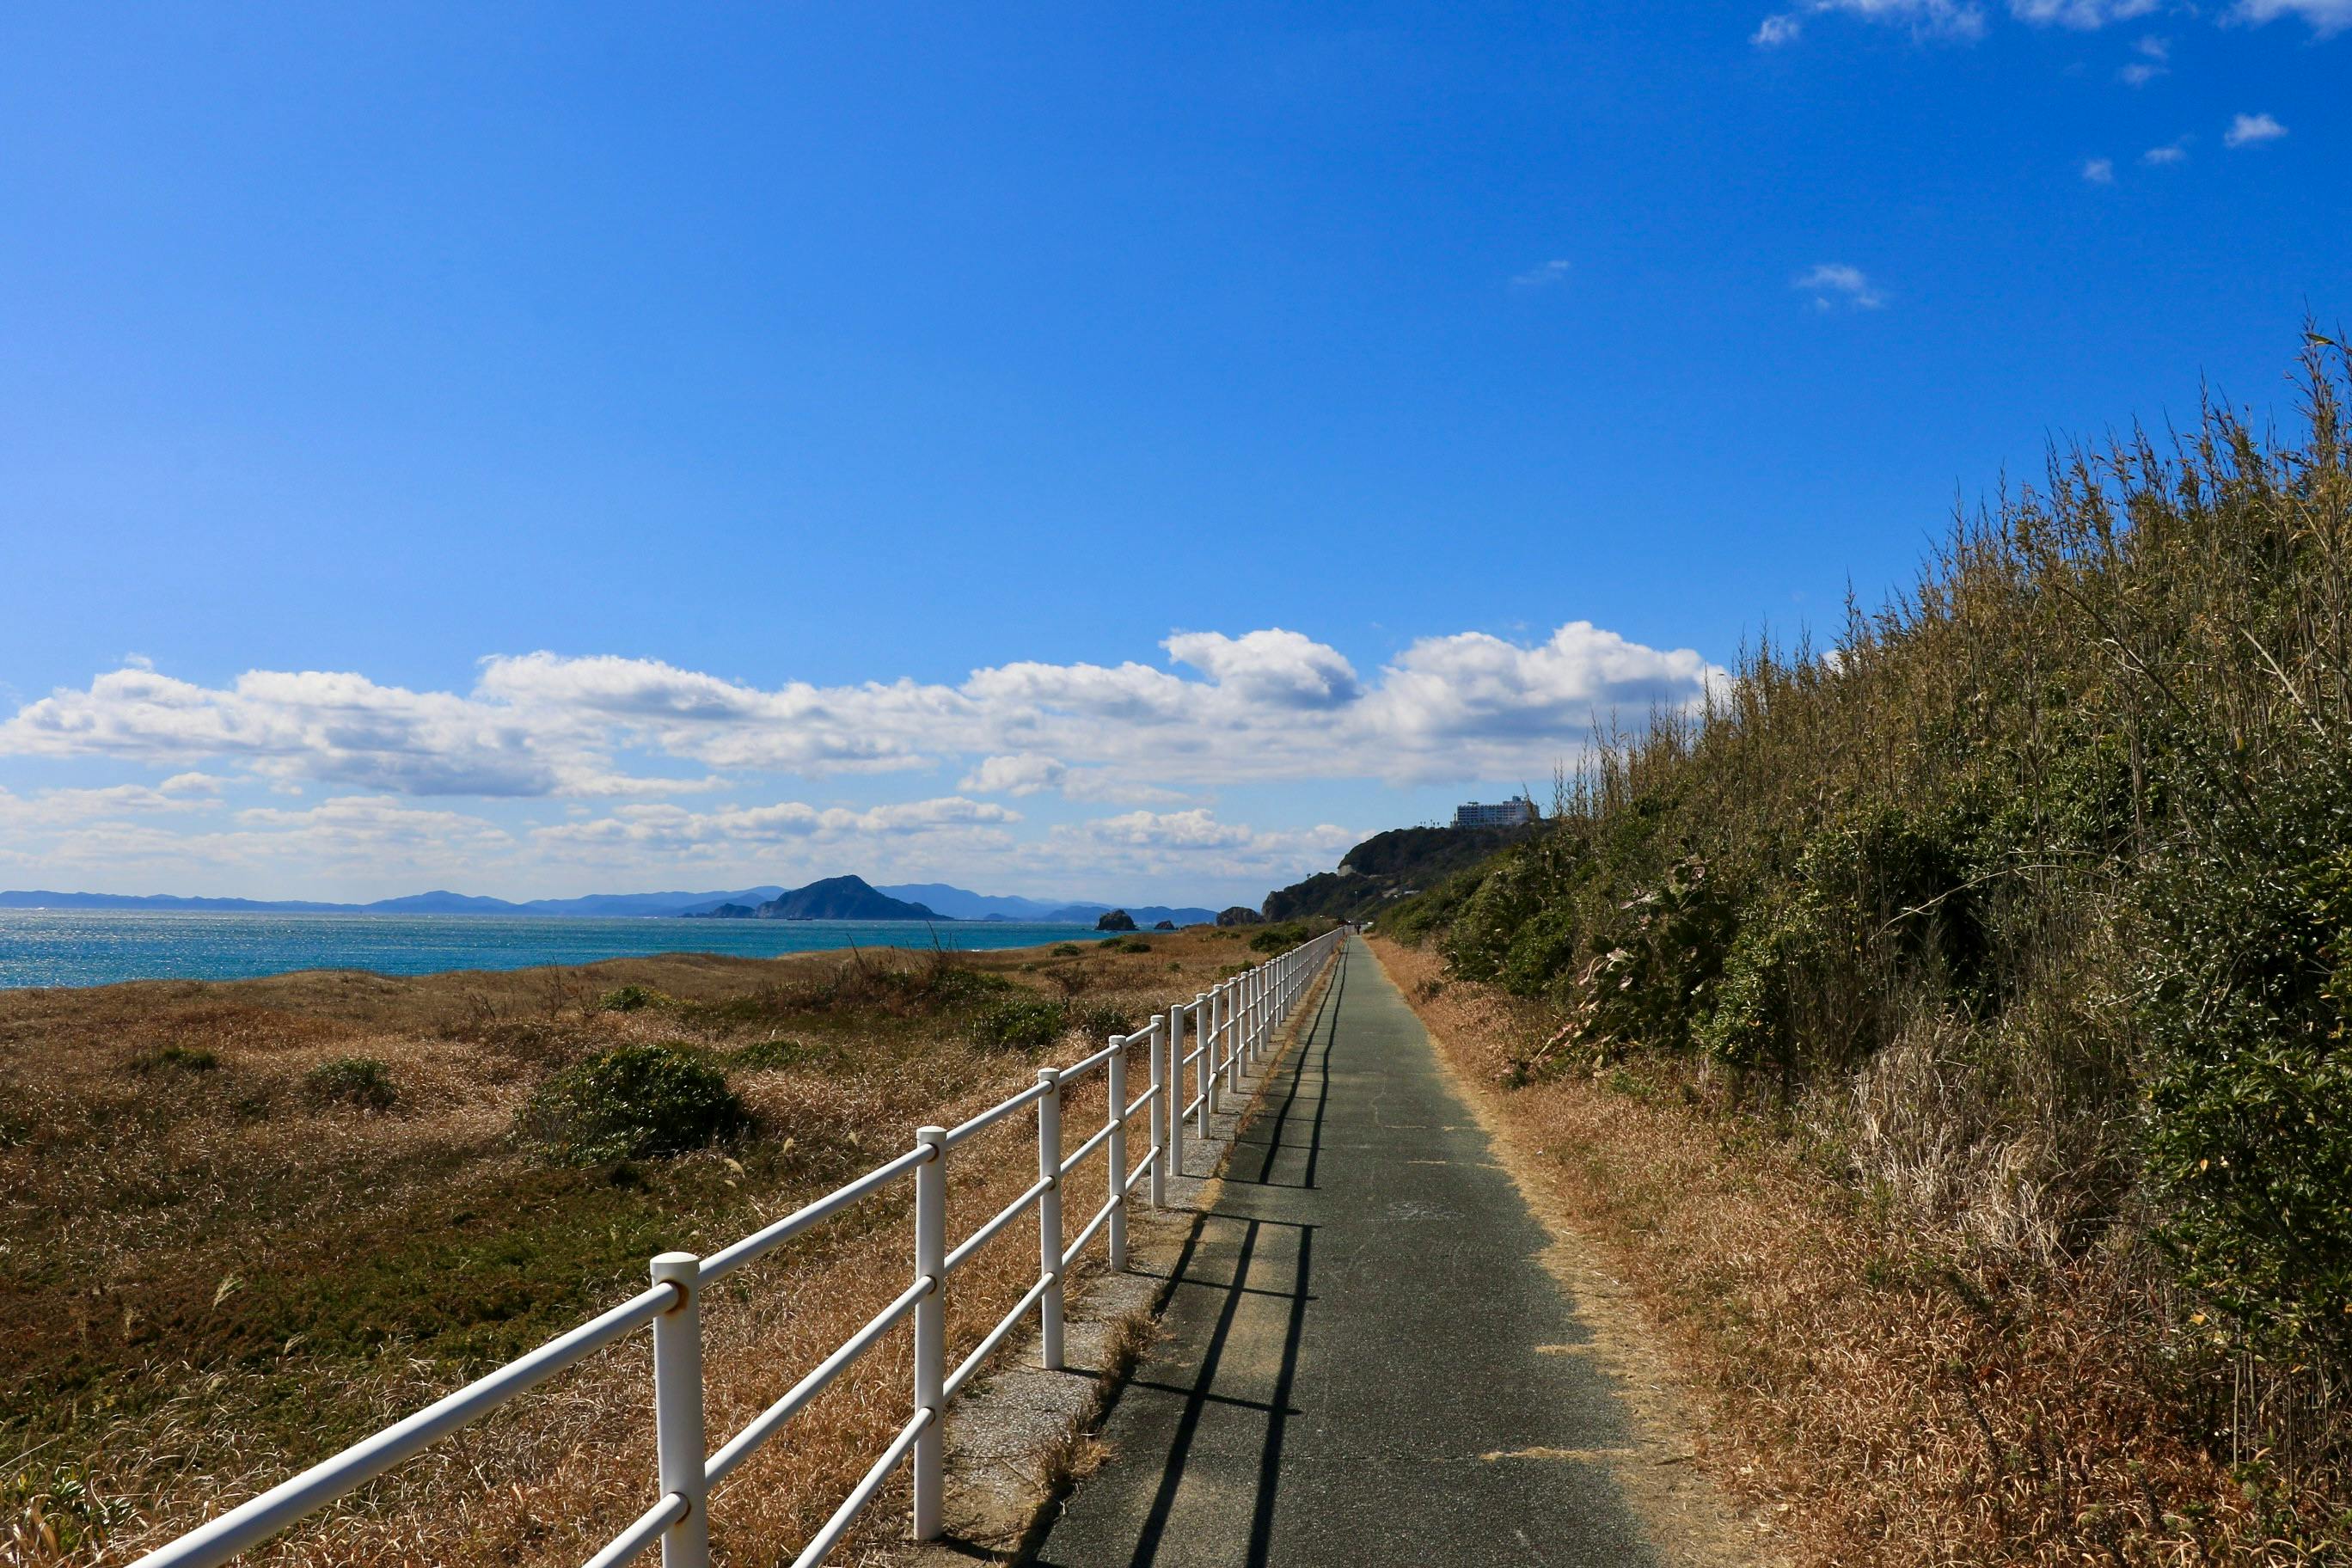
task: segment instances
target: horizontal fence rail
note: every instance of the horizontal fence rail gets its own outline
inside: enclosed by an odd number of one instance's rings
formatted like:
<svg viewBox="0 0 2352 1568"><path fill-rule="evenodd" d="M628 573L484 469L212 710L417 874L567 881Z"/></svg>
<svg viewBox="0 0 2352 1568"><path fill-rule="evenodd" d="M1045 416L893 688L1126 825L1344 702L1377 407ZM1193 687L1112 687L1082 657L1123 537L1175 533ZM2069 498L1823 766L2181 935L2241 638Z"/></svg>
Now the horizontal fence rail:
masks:
<svg viewBox="0 0 2352 1568"><path fill-rule="evenodd" d="M650 1259L650 1289L141 1558L132 1568L209 1568L236 1557L565 1369L646 1327L652 1331L657 1500L587 1562L587 1568L620 1568L659 1542L665 1568L707 1568L710 1491L874 1345L911 1318L914 1369L909 1418L796 1559L794 1568L821 1564L901 1463L913 1462L912 1536L926 1541L941 1533L944 1413L957 1394L1033 1311L1038 1315L1041 1365L1063 1368L1065 1282L1071 1266L1099 1233L1112 1269L1127 1268L1127 1208L1139 1183L1152 1208L1165 1205L1169 1176L1185 1173L1186 1118L1198 1114L1193 1135L1206 1138L1209 1114L1238 1093L1243 1071L1272 1050L1277 1032L1348 934L1344 926L1225 980L1066 1068L1041 1068L1034 1085L951 1128L921 1127L908 1151L711 1256L668 1252ZM908 1288L714 1453L707 1450L700 1308L706 1287L864 1199L911 1177L914 1184L913 1279ZM958 1143L1034 1104L1038 1180L951 1250L946 1241L947 1155ZM945 1293L956 1269L990 1241L1034 1211L1039 1220L1037 1279L959 1365L946 1367ZM1066 1091L1097 1069L1106 1076L1106 1121L1065 1156L1060 1119ZM1066 1246L1064 1184L1096 1152L1105 1153L1105 1195ZM1139 1047L1149 1068L1149 1087L1129 1100L1126 1069ZM1129 1166L1129 1122L1143 1113L1149 1152ZM1188 1067L1197 1091L1184 1100Z"/></svg>

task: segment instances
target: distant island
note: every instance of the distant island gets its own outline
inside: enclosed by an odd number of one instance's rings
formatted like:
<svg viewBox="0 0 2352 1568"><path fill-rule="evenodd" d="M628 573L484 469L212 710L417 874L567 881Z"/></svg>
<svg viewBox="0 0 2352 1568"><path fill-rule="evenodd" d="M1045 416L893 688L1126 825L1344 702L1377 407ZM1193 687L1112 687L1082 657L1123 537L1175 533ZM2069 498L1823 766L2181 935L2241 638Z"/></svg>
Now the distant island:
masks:
<svg viewBox="0 0 2352 1568"><path fill-rule="evenodd" d="M753 905L729 900L711 908L683 910L680 918L814 921L944 921L955 918L939 914L924 904L897 900L878 891L856 876L844 876L822 879Z"/></svg>
<svg viewBox="0 0 2352 1568"><path fill-rule="evenodd" d="M761 906L809 891L768 885L730 889L605 894L515 901L443 889L363 903L165 895L136 895L33 889L0 891L0 910L20 910L268 914L438 915L582 918L663 918L691 914L757 919ZM782 919L928 919L1090 926L1113 908L1124 908L1139 923L1188 925L1213 922L1218 915L1208 909L987 895L944 884L916 884L874 887L853 876L809 884L810 889L849 881L906 911L866 915L797 914ZM751 912L742 915L719 914L731 906Z"/></svg>

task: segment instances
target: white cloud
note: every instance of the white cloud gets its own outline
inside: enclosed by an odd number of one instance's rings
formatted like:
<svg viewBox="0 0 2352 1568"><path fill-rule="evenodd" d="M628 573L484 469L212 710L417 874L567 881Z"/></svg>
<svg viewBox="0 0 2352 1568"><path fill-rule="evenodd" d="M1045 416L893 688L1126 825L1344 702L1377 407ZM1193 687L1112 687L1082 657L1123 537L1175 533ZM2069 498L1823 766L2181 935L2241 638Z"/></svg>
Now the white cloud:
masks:
<svg viewBox="0 0 2352 1568"><path fill-rule="evenodd" d="M1515 286L1524 289L1542 288L1565 283L1573 268L1571 263L1567 259L1556 258L1545 262L1514 277L1512 281Z"/></svg>
<svg viewBox="0 0 2352 1568"><path fill-rule="evenodd" d="M1218 685L1253 701L1277 708L1330 708L1353 700L1361 694L1353 666L1335 650L1297 633L1276 628L1251 632L1236 639L1216 633L1178 633L1161 644L1173 658L1207 673Z"/></svg>
<svg viewBox="0 0 2352 1568"><path fill-rule="evenodd" d="M2225 147L2235 149L2284 138L2289 133L2288 129L2267 112L2254 115L2237 114L2222 138Z"/></svg>
<svg viewBox="0 0 2352 1568"><path fill-rule="evenodd" d="M1872 21L1906 26L1918 36L1973 39L1984 32L1984 15L1979 6L1957 0L1811 0L1805 8L1814 13L1842 13Z"/></svg>
<svg viewBox="0 0 2352 1568"><path fill-rule="evenodd" d="M201 773L187 773L170 777L158 785L121 784L100 787L47 789L30 795L18 795L0 787L0 827L21 832L42 828L53 828L131 814L142 815L186 812L209 806L219 782Z"/></svg>
<svg viewBox="0 0 2352 1568"><path fill-rule="evenodd" d="M2103 157L2085 160L2080 167L2081 177L2087 183L2111 185L2116 182L2113 160Z"/></svg>
<svg viewBox="0 0 2352 1568"><path fill-rule="evenodd" d="M2125 65L2117 72L2118 79L2130 86L2140 87L2168 73L2170 40L2161 36L2148 35L2138 38L2132 47L2138 58Z"/></svg>
<svg viewBox="0 0 2352 1568"><path fill-rule="evenodd" d="M708 872L710 887L859 871L1001 882L1009 865L1031 887L1097 888L1108 873L1181 877L1192 897L1210 886L1245 897L1328 864L1352 838L1340 827L1264 828L1220 819L1208 802L1224 787L1357 779L1407 786L1539 775L1584 752L1593 723L1696 706L1725 673L1692 650L1654 648L1580 620L1531 642L1476 631L1421 637L1367 671L1328 645L1290 628L1169 634L1167 665L1019 662L976 669L961 681L764 686L650 660L541 653L486 659L470 691L414 691L349 672L252 671L217 687L127 668L25 704L0 724L0 752L66 766L150 767L160 783L0 792L0 863L96 879L284 894L294 879L391 893L435 884L538 892L650 884ZM763 773L850 777L883 769L938 773L942 794L879 805L814 804L772 788ZM1075 824L1065 802L1140 808ZM1058 795L1040 823L1006 801ZM445 805L468 793L486 803L478 813Z"/></svg>
<svg viewBox="0 0 2352 1568"><path fill-rule="evenodd" d="M1795 15L1780 14L1765 16L1749 40L1758 47L1779 47L1795 41L1801 34L1801 23Z"/></svg>
<svg viewBox="0 0 2352 1568"><path fill-rule="evenodd" d="M2158 9L2159 0L2010 0L2010 11L2021 19L2034 25L2058 25L2079 30L2095 30L2114 22L2148 15Z"/></svg>
<svg viewBox="0 0 2352 1568"><path fill-rule="evenodd" d="M2164 166L2184 162L2188 156L2187 147L2189 139L2185 137L2169 143L2147 149L2140 156L2140 163L2151 166Z"/></svg>
<svg viewBox="0 0 2352 1568"><path fill-rule="evenodd" d="M2352 26L2352 0L2242 0L2230 15L2231 19L2259 25L2289 16L2300 17L2323 37Z"/></svg>
<svg viewBox="0 0 2352 1568"><path fill-rule="evenodd" d="M1180 878L1231 881L1257 877L1272 886L1330 866L1341 853L1366 836L1360 830L1326 823L1304 829L1269 831L1222 821L1205 807L1169 813L1140 811L1057 826L1047 837L1044 851L1046 862L1079 873L1114 874L1138 879Z"/></svg>
<svg viewBox="0 0 2352 1568"><path fill-rule="evenodd" d="M1841 301L1857 310L1877 310L1885 305L1885 297L1860 268L1843 263L1822 263L1793 279L1791 288L1811 293L1816 309L1829 310Z"/></svg>
<svg viewBox="0 0 2352 1568"><path fill-rule="evenodd" d="M1067 766L1055 758L1041 755L992 755L959 780L958 789L1024 796L1060 787L1071 773Z"/></svg>
<svg viewBox="0 0 2352 1568"><path fill-rule="evenodd" d="M1480 759L1505 756L1538 772L1581 749L1587 720L1613 702L1694 701L1708 668L1694 652L1650 649L1576 622L1531 649L1479 634L1423 639L1370 679L1334 648L1290 629L1172 633L1163 647L1177 667L1018 662L979 669L955 685L898 680L823 688L794 682L766 689L647 660L540 654L488 659L471 693L407 691L349 673L253 671L215 689L148 671L115 670L26 705L0 726L0 754L110 759L178 770L212 761L274 787L358 784L379 795L625 800L742 787L740 775L776 772L809 777L956 766L970 791L1013 795L1056 788L1071 798L1166 802L1183 789L1277 778L1469 779L1490 776ZM1474 724L1440 741L1414 717L1427 710L1432 659L1473 646L1496 653L1526 684L1480 687ZM1881 304L1880 294L1857 270L1829 267L1799 284L1862 309ZM1629 658L1644 671L1630 694L1610 695ZM1580 693L1568 710L1555 700L1563 688Z"/></svg>
<svg viewBox="0 0 2352 1568"><path fill-rule="evenodd" d="M943 836L960 840L967 847L1006 847L1011 842L1003 829L1024 820L1020 813L998 805L953 796L867 807L816 807L796 801L696 812L673 805L624 805L605 816L540 827L530 835L537 845L558 851L641 852L671 863L688 860L735 863L781 846L835 846Z"/></svg>

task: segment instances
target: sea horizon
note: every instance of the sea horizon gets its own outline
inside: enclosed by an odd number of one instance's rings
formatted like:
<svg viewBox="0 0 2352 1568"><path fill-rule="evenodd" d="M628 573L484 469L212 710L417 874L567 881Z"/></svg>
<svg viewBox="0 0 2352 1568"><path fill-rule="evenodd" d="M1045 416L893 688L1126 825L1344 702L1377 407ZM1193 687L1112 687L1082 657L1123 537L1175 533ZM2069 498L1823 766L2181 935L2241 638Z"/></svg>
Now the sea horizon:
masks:
<svg viewBox="0 0 2352 1568"><path fill-rule="evenodd" d="M885 948L982 951L1040 945L1092 930L1077 923L992 921L810 921L688 919L677 916L151 910L0 909L0 990L89 987L140 981L229 981L309 971L350 970L404 977L470 970L509 970L677 952L765 959L797 952Z"/></svg>

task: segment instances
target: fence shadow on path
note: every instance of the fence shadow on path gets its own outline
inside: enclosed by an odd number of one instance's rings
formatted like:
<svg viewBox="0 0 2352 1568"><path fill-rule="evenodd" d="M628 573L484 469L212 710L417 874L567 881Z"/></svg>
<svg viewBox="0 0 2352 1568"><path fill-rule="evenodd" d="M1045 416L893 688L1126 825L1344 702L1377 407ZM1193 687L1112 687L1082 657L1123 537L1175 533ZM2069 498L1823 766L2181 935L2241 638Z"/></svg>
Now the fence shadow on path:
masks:
<svg viewBox="0 0 2352 1568"><path fill-rule="evenodd" d="M1274 1514L1287 1426L1302 1413L1292 1399L1312 1293L1316 1225L1252 1214L1251 1189L1313 1190L1325 1135L1325 1113L1348 973L1344 955L1277 1076L1260 1091L1252 1118L1239 1130L1213 1205L1202 1209L1164 1279L1163 1305L1181 1292L1214 1296L1217 1305L1200 1357L1181 1382L1153 1377L1149 1363L1126 1381L1113 1401L1156 1397L1182 1401L1159 1466L1160 1471L1128 1560L1130 1568L1147 1568L1163 1560L1175 1505L1207 1415L1213 1410L1263 1421L1246 1544L1226 1558L1257 1568L1271 1562ZM1245 1309L1282 1315L1280 1352L1264 1398L1234 1390L1226 1360ZM1188 1314L1198 1318L1206 1303L1187 1301ZM1048 1552L1033 1560L1041 1567L1054 1561Z"/></svg>

